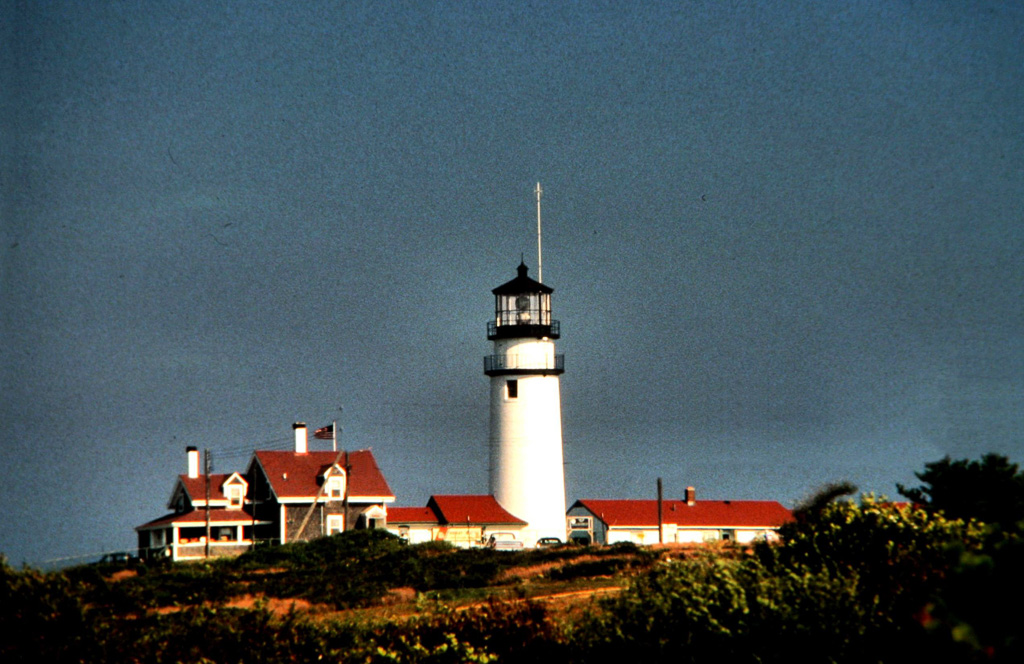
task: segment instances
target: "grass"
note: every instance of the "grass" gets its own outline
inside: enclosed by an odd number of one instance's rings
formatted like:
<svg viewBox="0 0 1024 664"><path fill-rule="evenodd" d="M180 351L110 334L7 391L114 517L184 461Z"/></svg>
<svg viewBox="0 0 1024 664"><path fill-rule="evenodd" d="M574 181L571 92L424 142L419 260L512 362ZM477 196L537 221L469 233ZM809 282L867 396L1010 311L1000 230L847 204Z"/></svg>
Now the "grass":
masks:
<svg viewBox="0 0 1024 664"><path fill-rule="evenodd" d="M228 559L172 565L140 566L130 575L90 565L71 571L70 576L82 584L91 605L119 614L141 614L195 607L264 606L280 616L293 612L315 615L318 620L391 620L420 615L442 605L457 610L496 601L544 601L556 606L586 604L592 595L625 585L625 578L648 568L663 555L635 547L574 547L518 552L496 552L484 549L464 550L435 544L409 545L383 532L356 531L303 544L288 545Z"/></svg>

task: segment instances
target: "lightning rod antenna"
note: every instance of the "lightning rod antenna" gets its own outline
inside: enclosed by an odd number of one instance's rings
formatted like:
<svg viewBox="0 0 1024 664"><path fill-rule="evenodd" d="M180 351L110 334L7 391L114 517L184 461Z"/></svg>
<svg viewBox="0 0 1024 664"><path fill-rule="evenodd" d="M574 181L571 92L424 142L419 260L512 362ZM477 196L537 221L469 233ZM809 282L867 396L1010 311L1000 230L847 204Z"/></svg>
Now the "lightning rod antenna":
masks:
<svg viewBox="0 0 1024 664"><path fill-rule="evenodd" d="M538 282L542 283L542 244L541 221L541 203L542 189L540 183L538 182L535 189L537 205L537 233L538 255Z"/></svg>

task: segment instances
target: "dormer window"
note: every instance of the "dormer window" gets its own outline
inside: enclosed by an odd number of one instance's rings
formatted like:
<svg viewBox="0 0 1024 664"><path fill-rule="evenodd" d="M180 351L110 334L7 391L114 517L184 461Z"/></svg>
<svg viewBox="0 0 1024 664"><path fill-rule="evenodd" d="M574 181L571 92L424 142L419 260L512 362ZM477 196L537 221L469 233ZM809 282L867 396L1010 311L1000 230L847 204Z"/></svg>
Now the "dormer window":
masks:
<svg viewBox="0 0 1024 664"><path fill-rule="evenodd" d="M223 495L227 502L228 509L240 509L244 506L244 501L247 490L247 482L237 473L233 473L223 484L221 488Z"/></svg>
<svg viewBox="0 0 1024 664"><path fill-rule="evenodd" d="M244 498L244 487L240 485L231 485L226 487L227 491L228 504L229 508L237 509L242 507Z"/></svg>
<svg viewBox="0 0 1024 664"><path fill-rule="evenodd" d="M324 496L330 501L334 501L343 500L346 488L346 476L344 471L337 465L324 472L325 480Z"/></svg>
<svg viewBox="0 0 1024 664"><path fill-rule="evenodd" d="M344 491L344 478L340 476L333 476L327 479L327 487L326 492L329 500L342 500Z"/></svg>

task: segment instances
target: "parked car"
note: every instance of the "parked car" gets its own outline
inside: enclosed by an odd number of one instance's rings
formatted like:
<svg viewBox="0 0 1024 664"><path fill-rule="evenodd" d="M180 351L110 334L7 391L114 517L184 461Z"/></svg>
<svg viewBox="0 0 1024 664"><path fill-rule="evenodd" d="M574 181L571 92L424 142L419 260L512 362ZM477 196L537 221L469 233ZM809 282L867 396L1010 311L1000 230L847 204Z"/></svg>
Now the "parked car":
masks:
<svg viewBox="0 0 1024 664"><path fill-rule="evenodd" d="M563 546L563 541L556 537L543 537L537 540L537 548L551 548Z"/></svg>
<svg viewBox="0 0 1024 664"><path fill-rule="evenodd" d="M97 561L98 564L111 565L128 565L133 564L138 561L131 553L125 552L114 552L105 554Z"/></svg>
<svg viewBox="0 0 1024 664"><path fill-rule="evenodd" d="M524 545L522 541L516 539L514 533L508 532L496 532L491 534L487 542L486 546L491 549L509 551L522 550Z"/></svg>

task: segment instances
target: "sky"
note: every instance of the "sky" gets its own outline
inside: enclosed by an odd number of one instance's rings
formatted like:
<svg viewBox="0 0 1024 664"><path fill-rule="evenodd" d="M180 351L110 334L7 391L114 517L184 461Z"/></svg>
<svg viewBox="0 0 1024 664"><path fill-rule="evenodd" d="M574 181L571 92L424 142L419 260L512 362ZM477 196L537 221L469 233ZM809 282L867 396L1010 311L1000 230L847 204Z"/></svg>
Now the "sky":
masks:
<svg viewBox="0 0 1024 664"><path fill-rule="evenodd" d="M1024 463L1024 5L1014 2L279 2L54 2L0 2L0 381L0 550L14 565L60 566L135 547L134 527L163 514L188 444L211 451L215 472L243 470L253 449L288 448L295 420L319 427L338 419L347 449L372 449L401 506L423 505L431 494L487 492L488 379L483 372L493 288L512 278L521 259L537 274L535 184L543 186L543 280L551 287L566 365L561 392L567 498L653 498L659 476L670 498L695 485L698 499L767 499L791 506L827 482L843 480L891 497L930 461L996 452Z"/></svg>

